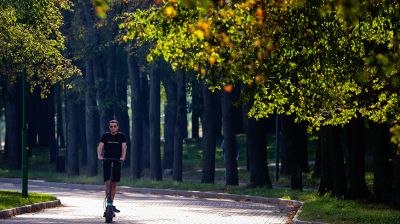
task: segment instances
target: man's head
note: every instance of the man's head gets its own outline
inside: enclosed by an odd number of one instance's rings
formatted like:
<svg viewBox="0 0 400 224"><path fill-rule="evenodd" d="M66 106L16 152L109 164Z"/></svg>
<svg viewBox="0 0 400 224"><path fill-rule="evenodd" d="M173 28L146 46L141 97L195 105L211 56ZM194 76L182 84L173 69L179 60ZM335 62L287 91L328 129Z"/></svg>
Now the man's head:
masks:
<svg viewBox="0 0 400 224"><path fill-rule="evenodd" d="M117 133L119 128L119 124L117 120L110 120L109 123L109 127L111 134L113 134Z"/></svg>

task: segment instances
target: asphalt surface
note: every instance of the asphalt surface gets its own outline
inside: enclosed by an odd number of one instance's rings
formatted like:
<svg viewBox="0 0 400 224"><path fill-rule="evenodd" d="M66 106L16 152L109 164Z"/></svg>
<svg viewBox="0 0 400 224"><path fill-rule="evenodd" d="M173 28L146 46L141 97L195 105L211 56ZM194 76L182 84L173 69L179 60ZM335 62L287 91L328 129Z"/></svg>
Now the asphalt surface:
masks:
<svg viewBox="0 0 400 224"><path fill-rule="evenodd" d="M257 203L245 201L236 201L224 199L218 199L176 196L141 193L134 193L125 191L117 194L114 203L120 211L114 219L114 223L159 224L179 223L190 224L241 224L290 223L289 214L293 209L292 207L275 203ZM30 182L29 187L29 192L39 192L52 194L61 200L62 206L56 208L46 209L39 212L22 214L8 219L0 219L0 223L22 223L26 224L36 223L47 224L70 223L104 223L103 213L104 191L102 186L83 187L46 185L45 183L35 184ZM0 183L0 189L20 190L21 186L19 183L7 182L3 180Z"/></svg>

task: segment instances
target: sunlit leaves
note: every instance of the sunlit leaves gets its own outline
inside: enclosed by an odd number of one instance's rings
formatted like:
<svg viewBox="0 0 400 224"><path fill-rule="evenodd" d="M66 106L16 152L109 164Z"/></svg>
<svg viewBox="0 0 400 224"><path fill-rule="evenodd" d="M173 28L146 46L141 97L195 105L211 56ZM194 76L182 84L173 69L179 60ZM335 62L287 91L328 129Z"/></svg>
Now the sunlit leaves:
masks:
<svg viewBox="0 0 400 224"><path fill-rule="evenodd" d="M68 1L40 1L31 0L29 1L14 1L7 4L0 4L0 68L1 78L6 81L11 82L16 80L22 72L26 73L32 89L36 88L40 89L43 96L48 93L50 86L67 79L73 75L79 74L79 70L72 65L71 61L65 58L61 53L64 48L64 38L59 30L62 23L61 8L68 8L70 5Z"/></svg>
<svg viewBox="0 0 400 224"><path fill-rule="evenodd" d="M131 21L123 25L126 29L126 40L135 39L139 41L154 41L155 45L150 52L151 57L162 56L174 66L193 69L213 87L226 87L228 83L242 83L244 87L244 98L254 102L249 114L255 117L265 117L277 110L281 113L296 114L298 120L306 120L313 126L346 123L358 113L375 120L395 122L399 120L396 115L398 109L394 105L399 105L396 93L399 88L400 79L396 79L399 73L398 46L397 34L399 29L396 18L398 19L398 3L374 1L356 2L352 5L347 6L335 1L312 2L308 1L275 1L247 0L245 1L233 1L229 4L216 2L212 7L203 8L194 1L167 2L163 5L144 11L138 11L129 17ZM169 6L177 10L177 14L172 17L164 13Z"/></svg>
<svg viewBox="0 0 400 224"><path fill-rule="evenodd" d="M102 19L106 18L107 14L107 12L109 9L109 8L108 4L109 0L92 0L93 4L95 8L95 11L98 17L102 18Z"/></svg>
<svg viewBox="0 0 400 224"><path fill-rule="evenodd" d="M164 9L164 14L169 17L175 17L177 14L177 12L173 6L169 6Z"/></svg>

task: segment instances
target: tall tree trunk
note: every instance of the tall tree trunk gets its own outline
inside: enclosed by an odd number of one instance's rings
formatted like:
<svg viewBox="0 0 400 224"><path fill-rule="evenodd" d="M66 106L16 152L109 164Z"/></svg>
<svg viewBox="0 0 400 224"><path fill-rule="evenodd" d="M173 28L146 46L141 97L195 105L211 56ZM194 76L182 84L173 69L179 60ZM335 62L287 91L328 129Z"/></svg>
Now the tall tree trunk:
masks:
<svg viewBox="0 0 400 224"><path fill-rule="evenodd" d="M343 151L341 144L340 134L341 132L341 127L329 127L328 134L328 140L330 157L332 168L331 168L333 176L333 190L332 192L334 196L340 197L345 196L346 190L346 182L345 171Z"/></svg>
<svg viewBox="0 0 400 224"><path fill-rule="evenodd" d="M242 121L241 119L243 126L244 130L247 135L248 132L248 117L247 113L248 109L248 105L242 105ZM250 170L249 157L249 153L248 149L250 148L248 139L247 141L246 139L246 151L245 149L246 157L246 170L248 171ZM242 87L241 87L242 89L244 88Z"/></svg>
<svg viewBox="0 0 400 224"><path fill-rule="evenodd" d="M320 194L324 194L328 192L331 192L333 196L340 197L345 196L346 192L346 181L345 174L344 159L341 145L341 141L340 137L341 129L340 127L334 127L331 126L327 127L321 127L321 165L321 175L319 191Z"/></svg>
<svg viewBox="0 0 400 224"><path fill-rule="evenodd" d="M319 134L320 148L321 160L320 181L318 192L322 195L331 191L332 187L332 175L330 163L329 158L328 132L327 127L321 127Z"/></svg>
<svg viewBox="0 0 400 224"><path fill-rule="evenodd" d="M117 72L116 61L116 47L114 44L110 44L109 48L107 50L107 58L106 67L105 72L106 70L105 85L108 86L104 89L106 96L102 100L106 105L103 107L101 121L102 128L106 127L101 133L108 131L108 122L112 119L116 119L115 115L115 111L119 106L116 100L116 81L117 77L116 70ZM120 122L120 131L122 127Z"/></svg>
<svg viewBox="0 0 400 224"><path fill-rule="evenodd" d="M7 85L3 83L1 92L2 94L2 98L1 98L4 103L3 102L4 108L4 128L5 126L4 135L4 144L3 151L4 149L3 158L5 159L9 158L8 157L7 138L7 133L6 116L6 109ZM28 136L29 138L29 133ZM29 120L28 121L29 123ZM28 142L29 144L29 141Z"/></svg>
<svg viewBox="0 0 400 224"><path fill-rule="evenodd" d="M181 117L183 123L182 128L183 136L184 140L186 138L188 138L188 126L187 115L187 111L185 111L185 113L182 118ZM186 110L186 105L185 108Z"/></svg>
<svg viewBox="0 0 400 224"><path fill-rule="evenodd" d="M57 132L56 130L57 136L57 145L62 148L65 148L65 140L63 124L64 124L62 108L63 103L62 98L62 91L60 86L56 86L55 90L56 108L57 126Z"/></svg>
<svg viewBox="0 0 400 224"><path fill-rule="evenodd" d="M314 167L314 171L312 177L315 178L319 178L321 174L321 138L319 137L318 139L316 151Z"/></svg>
<svg viewBox="0 0 400 224"><path fill-rule="evenodd" d="M284 140L286 147L288 155L288 161L290 169L291 179L291 188L293 189L302 190L303 186L302 181L302 152L305 150L301 148L307 147L307 145L304 146L304 137L305 137L302 133L304 128L303 128L302 124L295 123L293 114L292 116L282 116L282 129L284 136Z"/></svg>
<svg viewBox="0 0 400 224"><path fill-rule="evenodd" d="M9 161L8 166L11 169L21 169L21 146L22 148L21 141L22 136L21 133L22 128L21 111L21 83L14 83L8 82L6 88L6 95L5 99L6 107L6 134L7 160Z"/></svg>
<svg viewBox="0 0 400 224"><path fill-rule="evenodd" d="M309 173L310 171L308 157L308 141L307 126L305 122L303 122L299 124L298 128L297 137L299 146L299 150L301 161L301 168L302 172L304 172Z"/></svg>
<svg viewBox="0 0 400 224"><path fill-rule="evenodd" d="M267 146L266 119L259 119L258 121L252 118L248 118L246 115L246 144L249 159L250 181L250 187L261 187L265 186L271 188L272 186L268 170L267 157ZM245 109L246 114L250 110L250 105L247 105Z"/></svg>
<svg viewBox="0 0 400 224"><path fill-rule="evenodd" d="M223 128L224 154L224 158L226 173L226 185L239 185L239 181L237 165L237 145L235 137L235 123L234 108L233 104L234 96L233 92L223 91L222 96L222 112L223 122L222 124Z"/></svg>
<svg viewBox="0 0 400 224"><path fill-rule="evenodd" d="M214 112L216 117L215 121L216 123L215 133L216 139L221 139L222 137L222 115L221 98L221 92L216 91L214 94L215 96Z"/></svg>
<svg viewBox="0 0 400 224"><path fill-rule="evenodd" d="M79 162L78 139L78 135L79 131L78 124L78 117L76 105L70 91L67 91L66 96L66 127L67 125L66 131L66 135L67 145L66 149L67 155L67 175L79 175Z"/></svg>
<svg viewBox="0 0 400 224"><path fill-rule="evenodd" d="M367 198L370 194L365 182L365 150L364 127L364 119L361 117L352 120L350 124L350 130L351 137L349 143L348 161L349 185L349 191L348 196L353 199Z"/></svg>
<svg viewBox="0 0 400 224"><path fill-rule="evenodd" d="M130 172L133 179L139 179L141 176L142 168L141 157L142 159L143 135L143 110L140 99L141 98L140 93L140 74L139 67L136 60L132 55L128 53L127 61L128 63L128 70L130 78L131 92L131 97L132 119L132 136L131 155L130 159L131 161Z"/></svg>
<svg viewBox="0 0 400 224"><path fill-rule="evenodd" d="M114 93L114 84L112 81L114 78L114 74L111 69L114 69L109 67L114 65L110 62L111 58L115 57L110 50L103 56L97 55L93 61L94 67L95 72L93 73L94 77L94 82L97 87L92 90L96 92L95 94L96 100L98 104L99 123L100 133L108 132L108 122L114 118L114 113L113 108L115 104Z"/></svg>
<svg viewBox="0 0 400 224"><path fill-rule="evenodd" d="M171 72L163 74L162 79L166 91L166 95L167 101L165 106L164 133L164 139L165 139L164 143L163 166L164 170L173 170L173 163L174 141L174 136L177 113L177 85L175 79L174 81L176 75Z"/></svg>
<svg viewBox="0 0 400 224"><path fill-rule="evenodd" d="M202 106L201 99L201 86L199 82L196 78L192 78L192 103L191 107L192 111L192 119L191 117L192 125L192 133L191 138L195 139L199 138L199 119L201 115L201 104Z"/></svg>
<svg viewBox="0 0 400 224"><path fill-rule="evenodd" d="M380 124L371 122L371 131L374 135L376 137L371 140L375 140L372 145L373 150L374 154L374 166L373 164L374 172L374 180L373 187L375 200L378 202L387 203L387 204L391 201L392 195L391 196L392 189L391 189L393 178L393 166L391 156L391 149L389 128L387 124Z"/></svg>
<svg viewBox="0 0 400 224"><path fill-rule="evenodd" d="M214 183L215 173L215 161L216 143L217 137L216 139L217 127L217 116L215 112L215 105L219 105L217 100L218 96L217 94L211 92L205 84L203 84L203 96L204 104L202 124L203 130L203 163L202 178L201 183Z"/></svg>
<svg viewBox="0 0 400 224"><path fill-rule="evenodd" d="M99 138L99 122L95 93L91 88L87 88L85 94L85 112L87 147L87 176L97 176L97 155L96 151L97 145ZM95 63L91 59L87 59L85 63L86 68L85 77L85 83L87 87L94 87L94 75L96 67Z"/></svg>
<svg viewBox="0 0 400 224"><path fill-rule="evenodd" d="M150 138L150 178L157 180L161 180L162 178L161 160L160 143L160 62L153 62L152 67L150 81L150 107L149 112L150 118L149 116Z"/></svg>
<svg viewBox="0 0 400 224"><path fill-rule="evenodd" d="M49 125L50 127L50 106L51 102L48 98L44 99L40 98L39 101L39 105L38 118L39 122L38 129L38 145L44 147L49 147L50 130Z"/></svg>
<svg viewBox="0 0 400 224"><path fill-rule="evenodd" d="M392 147L392 152L393 176L392 193L391 198L392 196L392 202L395 208L400 209L400 164L400 155L399 151L400 149L396 147Z"/></svg>
<svg viewBox="0 0 400 224"><path fill-rule="evenodd" d="M235 134L241 134L245 133L243 123L243 113L242 109L244 109L240 106L234 105L233 108L233 119L235 120L234 125L234 130ZM239 99L240 99L241 89L242 88L238 87L233 89L233 98L235 102Z"/></svg>
<svg viewBox="0 0 400 224"><path fill-rule="evenodd" d="M183 150L183 142L185 131L183 130L187 130L186 125L184 121L186 118L186 76L185 72L182 70L177 72L178 79L177 92L177 114L176 119L174 140L173 163L173 180L178 181L182 181L182 164L183 156L182 158Z"/></svg>
<svg viewBox="0 0 400 224"><path fill-rule="evenodd" d="M284 129L284 120L282 117L284 116L281 116L280 123L282 134L281 154L281 166L280 173L283 175L289 175L291 174L289 158L289 151L287 145L288 140L287 137L288 137L285 133L283 129Z"/></svg>
<svg viewBox="0 0 400 224"><path fill-rule="evenodd" d="M142 149L142 159L141 157L143 169L144 168L150 168L150 134L149 113L150 115L149 108L150 99L149 101L150 96L149 87L149 81L147 77L147 74L142 74L141 72L141 94L140 92L141 100L141 106L143 109L143 123L142 136L143 140L141 141L143 142Z"/></svg>
<svg viewBox="0 0 400 224"><path fill-rule="evenodd" d="M87 153L88 152L87 148L86 127L86 120L85 116L81 116L85 114L85 104L84 100L76 102L75 103L75 113L76 121L77 119L79 125L78 132L79 136L77 138L77 145L79 150L80 164L86 167L88 158Z"/></svg>
<svg viewBox="0 0 400 224"><path fill-rule="evenodd" d="M85 83L86 87L85 96L85 113L87 156L87 176L93 176L97 175L97 155L96 150L99 139L100 132L99 121L99 116L96 99L95 76L99 76L102 67L97 57L94 52L99 43L99 39L97 35L97 31L95 27L96 21L96 17L93 5L88 1L78 1L77 5L82 8L84 19L84 27L87 32L86 41L87 48L88 48L84 62L85 70Z"/></svg>
<svg viewBox="0 0 400 224"><path fill-rule="evenodd" d="M131 141L130 134L129 119L127 103L128 99L127 93L128 77L127 61L121 59L126 57L126 53L121 49L117 47L117 52L116 77L116 90L117 104L114 110L115 115L116 119L120 122L120 126L119 130L126 135L127 139L127 149L126 158L130 158L131 150ZM126 159L124 163L124 167L130 167L130 160Z"/></svg>
<svg viewBox="0 0 400 224"><path fill-rule="evenodd" d="M50 161L51 163L55 162L58 155L58 148L56 142L56 138L55 111L54 91L53 91L49 94L48 98L49 102L49 115L50 113L49 122L49 137L48 142L49 140L50 157Z"/></svg>
<svg viewBox="0 0 400 224"><path fill-rule="evenodd" d="M37 90L32 93L28 93L27 96L28 99L26 103L27 103L28 110L31 112L27 113L28 129L28 143L29 147L36 147L38 144L37 136L38 134L38 123L40 123L38 118L39 116L39 110L40 106L39 105L38 107L40 98Z"/></svg>

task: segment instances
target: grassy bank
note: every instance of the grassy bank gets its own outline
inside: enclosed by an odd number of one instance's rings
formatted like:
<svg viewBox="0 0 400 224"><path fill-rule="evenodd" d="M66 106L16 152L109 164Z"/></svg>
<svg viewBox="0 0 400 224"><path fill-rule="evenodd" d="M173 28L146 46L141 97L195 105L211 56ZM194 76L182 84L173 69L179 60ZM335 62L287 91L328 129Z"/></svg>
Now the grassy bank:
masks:
<svg viewBox="0 0 400 224"><path fill-rule="evenodd" d="M28 197L26 198L22 197L22 196L20 192L12 191L4 191L0 190L0 210L3 210L22 206L41 202L52 201L56 199L54 196L45 194L29 193Z"/></svg>

